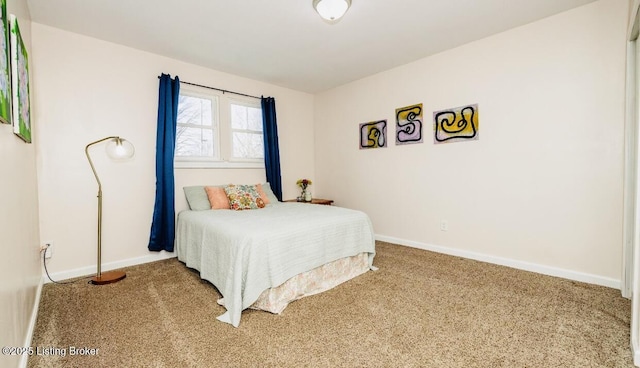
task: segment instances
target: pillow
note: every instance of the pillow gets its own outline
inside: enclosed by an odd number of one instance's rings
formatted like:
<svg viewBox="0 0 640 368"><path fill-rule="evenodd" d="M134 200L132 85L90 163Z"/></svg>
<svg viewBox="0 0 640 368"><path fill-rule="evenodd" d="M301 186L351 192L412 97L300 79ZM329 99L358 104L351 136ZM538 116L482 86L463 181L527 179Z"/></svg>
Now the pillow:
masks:
<svg viewBox="0 0 640 368"><path fill-rule="evenodd" d="M189 186L183 188L190 209L198 211L201 210L211 210L211 205L209 199L205 190L203 186Z"/></svg>
<svg viewBox="0 0 640 368"><path fill-rule="evenodd" d="M206 186L204 188L208 198L210 205L210 209L230 209L229 200L226 193L224 189L220 187Z"/></svg>
<svg viewBox="0 0 640 368"><path fill-rule="evenodd" d="M244 210L264 208L265 204L258 193L255 185L237 185L231 184L224 188L225 191L229 200L230 208L233 210Z"/></svg>
<svg viewBox="0 0 640 368"><path fill-rule="evenodd" d="M270 183L266 183L262 184L262 187L263 191L271 204L275 204L279 203L279 202L272 190Z"/></svg>
<svg viewBox="0 0 640 368"><path fill-rule="evenodd" d="M260 197L266 205L270 205L270 201L263 189L263 188L262 184L256 184L256 188L258 193Z"/></svg>

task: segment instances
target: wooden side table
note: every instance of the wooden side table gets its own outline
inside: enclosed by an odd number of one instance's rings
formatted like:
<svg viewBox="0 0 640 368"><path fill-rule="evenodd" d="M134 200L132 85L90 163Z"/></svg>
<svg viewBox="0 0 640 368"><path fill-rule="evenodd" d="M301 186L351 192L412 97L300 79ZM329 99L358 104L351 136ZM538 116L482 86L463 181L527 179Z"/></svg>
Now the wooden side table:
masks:
<svg viewBox="0 0 640 368"><path fill-rule="evenodd" d="M334 200L315 198L311 198L313 199L309 202L305 201L299 201L296 199L292 199L286 200L283 202L293 202L311 204L328 205L332 205L333 201Z"/></svg>

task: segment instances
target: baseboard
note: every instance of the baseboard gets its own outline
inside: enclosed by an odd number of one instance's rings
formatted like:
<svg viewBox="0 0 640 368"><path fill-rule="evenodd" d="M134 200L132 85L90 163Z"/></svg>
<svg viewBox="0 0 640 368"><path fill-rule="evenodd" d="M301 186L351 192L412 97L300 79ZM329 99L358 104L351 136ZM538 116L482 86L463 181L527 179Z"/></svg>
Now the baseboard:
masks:
<svg viewBox="0 0 640 368"><path fill-rule="evenodd" d="M32 309L31 316L26 335L23 347L28 348L32 346L32 340L36 325L41 296L42 291L44 283L44 277L41 278L37 287L36 294L34 300L34 304ZM28 363L29 354L22 354L19 365L20 368L26 368Z"/></svg>
<svg viewBox="0 0 640 368"><path fill-rule="evenodd" d="M582 282L614 288L619 290L621 286L621 281L615 279L543 265L500 257L437 245L428 244L410 240L376 234L375 238L378 240L425 250L496 264L523 270L567 279ZM101 268L105 271L177 257L176 252L172 253L163 251L144 256L117 261L103 264ZM53 273L49 275L56 281L96 274L95 266L89 266L72 270ZM47 277L45 283L51 282Z"/></svg>
<svg viewBox="0 0 640 368"><path fill-rule="evenodd" d="M567 279L592 284L618 289L619 290L621 286L621 281L615 279L574 271L548 266L505 258L437 245L433 245L414 241L387 236L376 234L375 239L387 242L416 248L480 261L509 267L518 269Z"/></svg>
<svg viewBox="0 0 640 368"><path fill-rule="evenodd" d="M631 349L633 357L633 362L635 366L640 367L640 347L637 340L636 336L632 332L631 343Z"/></svg>
<svg viewBox="0 0 640 368"><path fill-rule="evenodd" d="M133 258L112 262L102 264L102 271L108 271L141 264L167 259L177 257L177 252L170 252L162 251L160 252L154 252L148 255L139 257ZM57 281L86 276L95 275L96 273L96 265L89 266L75 269L72 270L50 273L51 278ZM47 277L44 283L50 283L51 281Z"/></svg>

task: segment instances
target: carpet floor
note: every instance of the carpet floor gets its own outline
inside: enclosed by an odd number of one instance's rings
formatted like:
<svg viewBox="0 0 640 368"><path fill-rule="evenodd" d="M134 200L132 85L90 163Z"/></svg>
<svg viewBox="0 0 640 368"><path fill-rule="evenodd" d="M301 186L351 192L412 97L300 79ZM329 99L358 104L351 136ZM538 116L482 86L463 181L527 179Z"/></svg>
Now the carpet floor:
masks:
<svg viewBox="0 0 640 368"><path fill-rule="evenodd" d="M219 292L176 258L127 268L127 278L118 283L95 287L84 280L68 285L46 284L43 289L32 346L42 354L30 356L28 367L633 367L629 341L630 301L621 297L619 290L611 289L381 242L377 242L374 264L379 267L324 293L292 302L280 316L252 310L244 310L239 328L217 321L224 308L216 304Z"/></svg>

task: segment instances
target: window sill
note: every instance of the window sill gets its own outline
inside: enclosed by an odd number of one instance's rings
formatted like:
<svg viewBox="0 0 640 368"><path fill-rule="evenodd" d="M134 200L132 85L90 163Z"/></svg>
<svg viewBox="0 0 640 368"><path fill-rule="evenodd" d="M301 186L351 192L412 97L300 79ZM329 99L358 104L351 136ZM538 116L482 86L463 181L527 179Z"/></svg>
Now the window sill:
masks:
<svg viewBox="0 0 640 368"><path fill-rule="evenodd" d="M230 161L208 162L186 161L174 161L174 169L264 169L265 167L263 162L238 162Z"/></svg>

